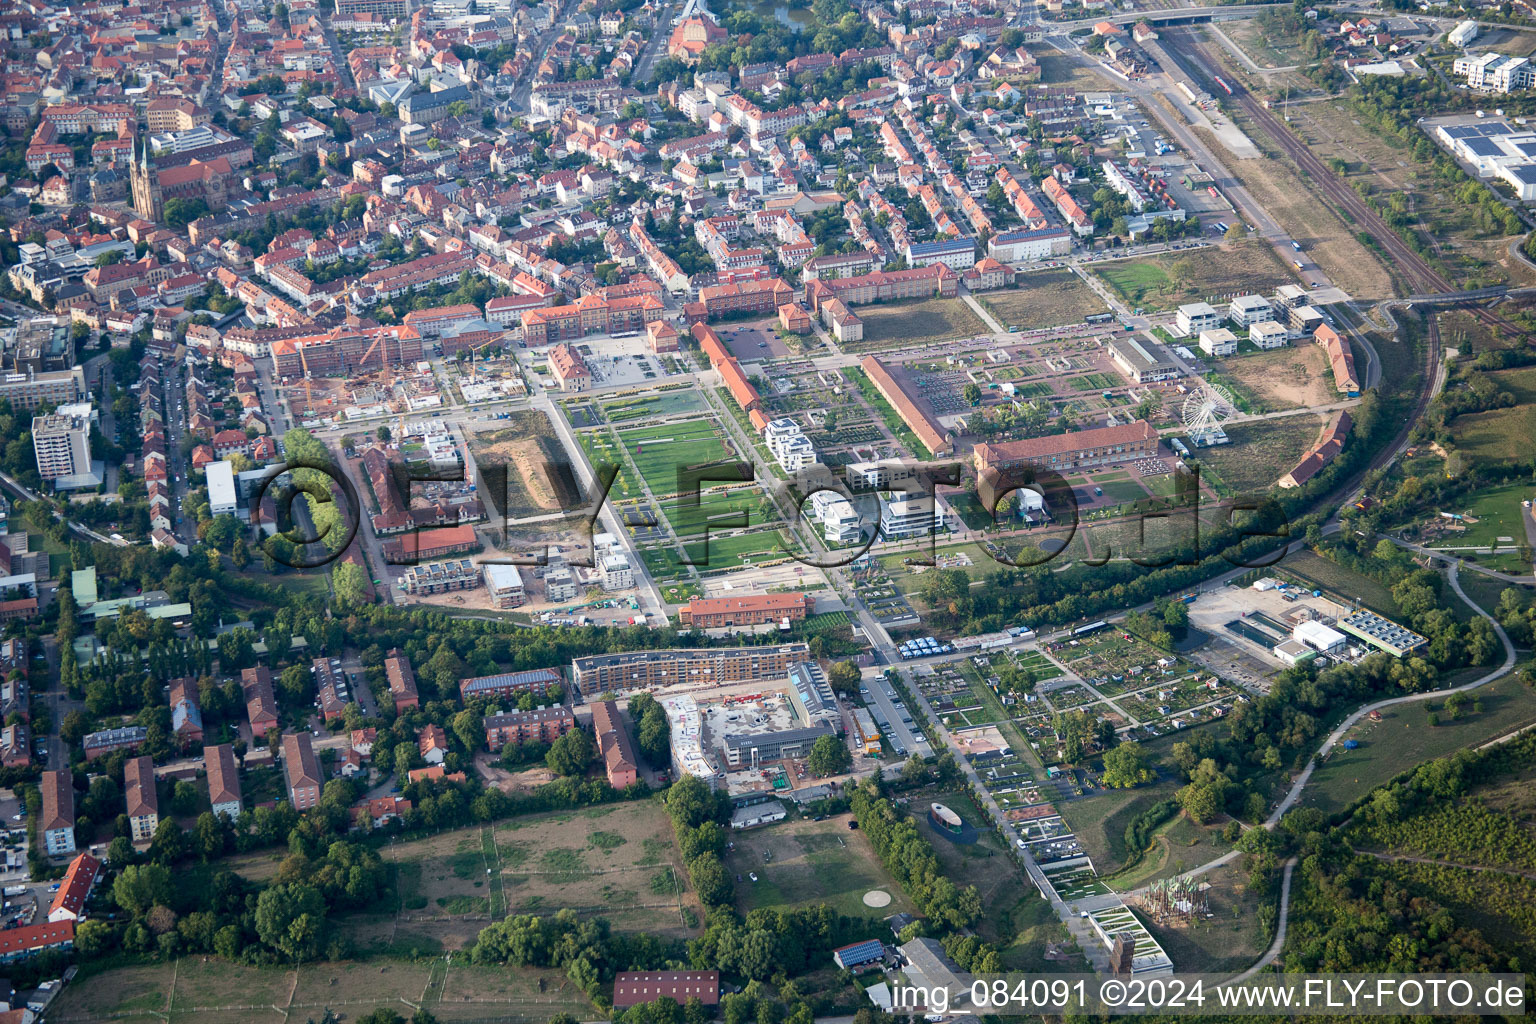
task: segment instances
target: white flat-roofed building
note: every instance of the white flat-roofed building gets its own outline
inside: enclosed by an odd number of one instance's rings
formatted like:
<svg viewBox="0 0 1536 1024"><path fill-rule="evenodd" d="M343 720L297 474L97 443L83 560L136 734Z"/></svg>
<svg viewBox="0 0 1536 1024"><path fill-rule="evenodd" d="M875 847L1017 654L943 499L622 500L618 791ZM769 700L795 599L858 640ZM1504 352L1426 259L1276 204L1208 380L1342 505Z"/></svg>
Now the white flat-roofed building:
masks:
<svg viewBox="0 0 1536 1024"><path fill-rule="evenodd" d="M1238 326L1250 327L1254 324L1274 320L1275 314L1270 302L1260 295L1250 294L1234 297L1229 305L1228 319Z"/></svg>
<svg viewBox="0 0 1536 1024"><path fill-rule="evenodd" d="M1451 46L1464 47L1478 37L1480 28L1476 20L1463 20L1447 34L1447 41Z"/></svg>
<svg viewBox="0 0 1536 1024"><path fill-rule="evenodd" d="M1199 335L1199 348L1209 356L1222 357L1233 355L1237 351L1238 339L1232 331L1226 328L1215 328L1201 331Z"/></svg>
<svg viewBox="0 0 1536 1024"><path fill-rule="evenodd" d="M882 540L892 540L925 534L931 531L938 532L945 530L946 522L943 510L939 508L934 497L926 494L907 496L896 493L882 494L880 529Z"/></svg>
<svg viewBox="0 0 1536 1024"><path fill-rule="evenodd" d="M1199 302L1179 306L1176 315L1176 322L1179 329L1185 336L1197 336L1201 330L1220 326L1223 316L1208 303Z"/></svg>
<svg viewBox="0 0 1536 1024"><path fill-rule="evenodd" d="M823 534L826 542L838 544L857 543L863 536L861 516L850 501L835 491L817 491L811 495L805 504L803 514L806 518L823 526Z"/></svg>
<svg viewBox="0 0 1536 1024"><path fill-rule="evenodd" d="M886 490L917 477L917 469L916 465L897 460L853 463L844 467L845 479L849 487L854 490Z"/></svg>
<svg viewBox="0 0 1536 1024"><path fill-rule="evenodd" d="M523 580L516 566L486 562L482 567L484 582L494 607L501 609L508 609L518 607L526 601Z"/></svg>
<svg viewBox="0 0 1536 1024"><path fill-rule="evenodd" d="M206 475L210 515L236 514L238 501L232 466L226 459L208 464L205 471Z"/></svg>
<svg viewBox="0 0 1536 1024"><path fill-rule="evenodd" d="M1289 339L1289 331L1285 326L1276 321L1271 320L1254 324L1250 329L1249 340L1253 342L1255 346L1263 350L1274 349L1287 346Z"/></svg>
<svg viewBox="0 0 1536 1024"><path fill-rule="evenodd" d="M1341 650L1347 645L1349 639L1346 635L1315 620L1309 620L1297 624L1293 630L1293 639L1323 654L1329 654Z"/></svg>
<svg viewBox="0 0 1536 1024"><path fill-rule="evenodd" d="M781 418L770 421L765 427L763 433L766 445L779 463L788 472L798 472L819 462L819 458L812 444L795 421L788 418Z"/></svg>
<svg viewBox="0 0 1536 1024"><path fill-rule="evenodd" d="M634 587L634 580L633 571L627 559L621 554L610 554L602 559L602 588L607 591L614 591L628 589Z"/></svg>

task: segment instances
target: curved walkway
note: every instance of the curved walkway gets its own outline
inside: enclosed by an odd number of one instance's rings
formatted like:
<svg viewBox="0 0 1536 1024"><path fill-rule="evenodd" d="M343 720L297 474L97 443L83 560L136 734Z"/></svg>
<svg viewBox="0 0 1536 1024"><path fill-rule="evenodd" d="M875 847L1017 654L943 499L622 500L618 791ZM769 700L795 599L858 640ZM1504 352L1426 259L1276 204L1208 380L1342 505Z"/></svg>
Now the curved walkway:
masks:
<svg viewBox="0 0 1536 1024"><path fill-rule="evenodd" d="M1297 803L1317 764L1328 755L1350 729L1369 713L1398 705L1441 698L1453 693L1462 693L1477 689L1502 677L1512 670L1516 661L1516 651L1502 626L1466 595L1459 582L1459 563L1453 561L1447 572L1447 579L1458 597L1478 614L1489 621L1504 648L1505 658L1500 666L1470 682L1454 688L1433 690L1380 700L1364 705L1346 717L1326 738L1293 782L1289 791L1263 823L1264 828L1273 829L1284 815ZM1295 860L1287 863L1283 879L1276 929L1276 940L1255 965L1224 984L1234 984L1254 975L1272 962L1282 949L1288 915L1290 883ZM1234 860L1240 851L1233 849L1222 856L1183 873L1182 877L1194 877Z"/></svg>

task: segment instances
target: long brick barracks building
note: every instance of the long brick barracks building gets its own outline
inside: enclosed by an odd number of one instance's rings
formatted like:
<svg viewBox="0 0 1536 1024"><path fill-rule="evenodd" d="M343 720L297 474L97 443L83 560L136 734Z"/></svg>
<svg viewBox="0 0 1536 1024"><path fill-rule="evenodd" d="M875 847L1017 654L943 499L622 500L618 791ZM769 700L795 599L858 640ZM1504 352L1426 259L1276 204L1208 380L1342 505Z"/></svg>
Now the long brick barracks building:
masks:
<svg viewBox="0 0 1536 1024"><path fill-rule="evenodd" d="M815 600L809 594L797 592L738 597L710 598L696 598L679 609L681 622L700 628L714 628L757 625L777 622L802 620L814 610Z"/></svg>
<svg viewBox="0 0 1536 1024"><path fill-rule="evenodd" d="M594 295L586 295L573 304L529 309L522 313L524 340L529 346L539 346L594 334L623 335L641 333L649 322L662 319L665 307L659 298L650 294L607 299Z"/></svg>
<svg viewBox="0 0 1536 1024"><path fill-rule="evenodd" d="M310 334L275 341L270 345L277 376L299 377L306 372L321 375L337 375L357 372L366 368L382 370L390 366L419 361L423 354L421 335L411 327L344 325Z"/></svg>

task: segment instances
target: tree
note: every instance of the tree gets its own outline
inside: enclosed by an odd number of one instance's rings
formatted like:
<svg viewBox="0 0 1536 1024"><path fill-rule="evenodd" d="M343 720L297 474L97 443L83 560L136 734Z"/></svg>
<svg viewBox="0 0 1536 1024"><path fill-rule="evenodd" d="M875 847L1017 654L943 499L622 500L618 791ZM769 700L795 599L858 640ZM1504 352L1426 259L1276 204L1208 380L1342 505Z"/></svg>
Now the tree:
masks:
<svg viewBox="0 0 1536 1024"><path fill-rule="evenodd" d="M1156 773L1147 766L1145 755L1137 742L1125 742L1104 754L1104 771L1102 777L1103 785L1112 788L1129 788L1153 781Z"/></svg>
<svg viewBox="0 0 1536 1024"><path fill-rule="evenodd" d="M1224 237L1226 241L1231 242L1239 241L1246 237L1247 233L1246 227L1240 222L1234 222L1227 230Z"/></svg>
<svg viewBox="0 0 1536 1024"><path fill-rule="evenodd" d="M181 230L189 223L209 213L207 203L201 198L188 199L174 198L165 202L162 219L170 227L176 230Z"/></svg>
<svg viewBox="0 0 1536 1024"><path fill-rule="evenodd" d="M552 743L549 751L546 755L546 763L550 770L560 775L573 776L584 774L596 754L592 740L583 729L574 729L561 736Z"/></svg>
<svg viewBox="0 0 1536 1024"><path fill-rule="evenodd" d="M135 916L145 913L154 905L171 903L173 893L170 872L166 867L156 864L126 866L114 881L112 892L114 900L121 909Z"/></svg>
<svg viewBox="0 0 1536 1024"><path fill-rule="evenodd" d="M364 603L366 599L368 580L363 568L350 561L338 561L332 566L331 579L332 587L339 602L355 605Z"/></svg>
<svg viewBox="0 0 1536 1024"><path fill-rule="evenodd" d="M858 666L852 662L845 661L833 664L827 672L828 681L835 692L852 695L857 692L861 684L861 672Z"/></svg>
<svg viewBox="0 0 1536 1024"><path fill-rule="evenodd" d="M273 886L262 892L257 902L255 921L257 934L262 942L294 962L310 959L318 954L325 923L325 906L319 890L302 883L287 883Z"/></svg>
<svg viewBox="0 0 1536 1024"><path fill-rule="evenodd" d="M818 737L807 757L807 766L812 773L819 776L825 776L839 774L847 771L851 765L851 755L846 745L838 740L836 736L829 734Z"/></svg>
<svg viewBox="0 0 1536 1024"><path fill-rule="evenodd" d="M376 431L376 435L379 441L387 443L391 440L392 434L389 427L385 425L380 425Z"/></svg>
<svg viewBox="0 0 1536 1024"><path fill-rule="evenodd" d="M969 382L962 388L962 396L967 403L974 407L980 404L982 393L980 386L974 382Z"/></svg>

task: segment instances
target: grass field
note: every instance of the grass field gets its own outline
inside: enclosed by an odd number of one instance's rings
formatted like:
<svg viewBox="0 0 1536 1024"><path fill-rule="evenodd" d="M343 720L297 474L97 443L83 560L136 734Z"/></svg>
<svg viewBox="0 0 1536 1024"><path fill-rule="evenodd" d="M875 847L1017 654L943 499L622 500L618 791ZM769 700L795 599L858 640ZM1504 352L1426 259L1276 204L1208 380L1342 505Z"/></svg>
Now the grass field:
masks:
<svg viewBox="0 0 1536 1024"><path fill-rule="evenodd" d="M901 348L971 337L988 332L985 324L962 299L931 298L917 302L870 305L858 307L858 314L864 323L863 341L842 347L862 351L873 349Z"/></svg>
<svg viewBox="0 0 1536 1024"><path fill-rule="evenodd" d="M1193 461L1198 462L1207 478L1212 476L1231 493L1253 493L1267 491L1287 472L1316 441L1322 422L1319 416L1312 414L1300 414L1269 420L1256 420L1230 425L1225 428L1232 443L1199 450Z"/></svg>
<svg viewBox="0 0 1536 1024"><path fill-rule="evenodd" d="M708 491L700 494L698 505L687 505L680 499L661 502L662 511L679 537L689 537L703 534L707 528L712 535L734 529L760 526L776 517L762 490L756 487L745 487L726 490Z"/></svg>
<svg viewBox="0 0 1536 1024"><path fill-rule="evenodd" d="M1105 312L1108 307L1074 272L1062 268L1021 274L1016 277L1016 287L989 293L979 297L979 301L1004 327L1017 326L1022 330L1079 323L1085 315Z"/></svg>
<svg viewBox="0 0 1536 1024"><path fill-rule="evenodd" d="M1517 402L1515 406L1459 416L1452 422L1451 429L1458 449L1468 458L1493 462L1508 462L1526 457L1532 436L1536 436L1536 368L1522 368L1491 373L1499 391L1507 391L1514 395Z"/></svg>
<svg viewBox="0 0 1536 1024"><path fill-rule="evenodd" d="M735 885L738 907L744 914L756 908L790 908L826 903L836 911L849 916L882 918L913 909L909 900L884 869L863 833L846 827L849 816L844 813L819 822L798 820L732 835L736 847L726 857L727 871L743 879ZM864 894L873 890L885 891L893 900L886 908L872 908L863 903ZM750 882L750 872L758 875L758 882Z"/></svg>
<svg viewBox="0 0 1536 1024"><path fill-rule="evenodd" d="M619 431L619 438L653 495L661 497L680 493L678 473L682 468L725 462L733 457L732 451L723 439L723 431L713 419L700 419Z"/></svg>
<svg viewBox="0 0 1536 1024"><path fill-rule="evenodd" d="M1434 547L1497 546L1521 545L1526 543L1522 501L1530 499L1532 492L1530 484L1516 483L1481 490L1462 505L1444 511L1464 514L1478 520L1466 526L1465 532L1448 535ZM1499 537L1511 537L1512 541L1499 542ZM1530 443L1528 438L1524 444L1528 448Z"/></svg>
<svg viewBox="0 0 1536 1024"><path fill-rule="evenodd" d="M1321 588L1345 599L1358 599L1371 609L1388 618L1400 619L1402 614L1388 588L1379 583L1319 555L1307 548L1289 555L1280 563L1280 567Z"/></svg>
<svg viewBox="0 0 1536 1024"><path fill-rule="evenodd" d="M768 561L775 561L790 557L785 550L799 550L798 546L788 541L786 534L781 531L771 530L720 537L711 535L707 542L702 538L684 544L686 552L700 572L723 571L738 568L748 563L759 564Z"/></svg>
<svg viewBox="0 0 1536 1024"><path fill-rule="evenodd" d="M676 389L668 391L644 395L633 396L602 403L601 408L604 415L612 423L639 418L707 411L707 404L698 392L688 389Z"/></svg>
<svg viewBox="0 0 1536 1024"><path fill-rule="evenodd" d="M468 945L489 920L510 912L545 913L569 906L581 913L607 917L616 928L682 936L691 933L681 920L681 908L698 905L690 896L654 889L651 880L659 872L683 871L664 809L651 802L636 802L519 818L493 827L460 829L385 847L380 852L393 871L395 897L371 913L348 915L351 938L361 952L378 955L427 955ZM231 859L229 867L243 876L258 881L272 876L283 857L264 852Z"/></svg>
<svg viewBox="0 0 1536 1024"><path fill-rule="evenodd" d="M577 438L595 471L605 464L619 467L609 494L610 500L625 500L643 496L637 481L632 480L632 472L626 464L621 452L605 431L585 431L577 433Z"/></svg>
<svg viewBox="0 0 1536 1024"><path fill-rule="evenodd" d="M421 1005L444 1023L491 1019L521 1022L544 1021L560 1011L588 1018L593 1009L589 1000L559 971L380 959L313 964L294 969L253 966L204 957L186 957L171 963L116 968L96 973L84 972L63 990L49 1010L49 1019L74 1024L112 1020L122 1022L156 1021L176 1024L282 1024L287 1020L319 1019L328 1007L350 1021L386 1007L407 1018Z"/></svg>
<svg viewBox="0 0 1536 1024"><path fill-rule="evenodd" d="M1246 293L1270 294L1279 284L1293 282L1295 274L1283 264L1267 244L1257 239L1191 251L1095 264L1092 270L1130 305L1153 309L1168 309L1187 302Z"/></svg>
<svg viewBox="0 0 1536 1024"><path fill-rule="evenodd" d="M1441 707L1438 726L1430 726L1424 705L1414 702L1385 710L1381 722L1362 721L1347 735L1361 745L1352 751L1336 745L1328 760L1315 769L1301 800L1330 814L1338 812L1396 775L1421 763L1488 740L1536 722L1536 695L1513 674L1472 692L1482 703L1481 713L1471 713L1469 704L1457 721L1449 721ZM1431 702L1439 709L1443 701Z"/></svg>

